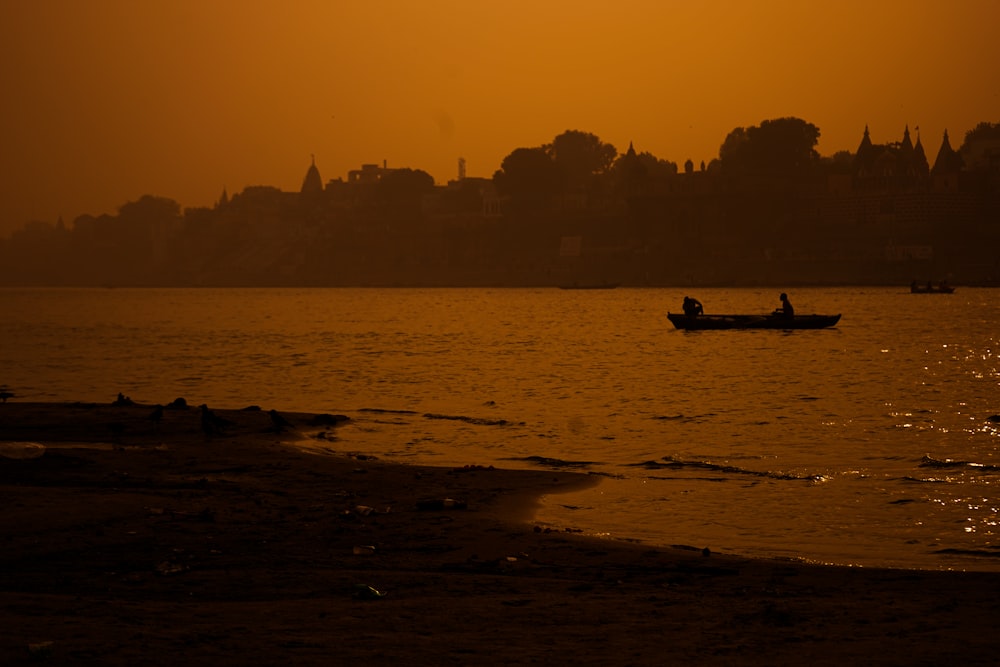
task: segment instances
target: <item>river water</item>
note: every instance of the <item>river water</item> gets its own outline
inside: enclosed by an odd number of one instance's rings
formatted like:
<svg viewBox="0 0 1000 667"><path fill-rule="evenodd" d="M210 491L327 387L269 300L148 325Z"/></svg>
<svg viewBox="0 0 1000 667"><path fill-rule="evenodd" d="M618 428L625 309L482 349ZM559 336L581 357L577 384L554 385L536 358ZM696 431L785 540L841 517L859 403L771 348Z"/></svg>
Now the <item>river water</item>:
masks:
<svg viewBox="0 0 1000 667"><path fill-rule="evenodd" d="M689 293L679 289L0 289L0 382L24 401L112 401L120 391L141 403L165 403L182 396L191 404L347 414L352 420L337 430L338 440L315 445L402 462L451 466L563 467L597 475L601 482L586 492L545 497L535 520L539 524L656 545L687 545L722 552L861 566L1000 570L1000 455L1000 302L995 291L960 287L953 295L910 295L907 287L801 288L789 293L798 313L843 313L837 328L815 331L675 331L665 317ZM700 289L688 291L704 303L706 312L767 312L778 306L778 289Z"/></svg>

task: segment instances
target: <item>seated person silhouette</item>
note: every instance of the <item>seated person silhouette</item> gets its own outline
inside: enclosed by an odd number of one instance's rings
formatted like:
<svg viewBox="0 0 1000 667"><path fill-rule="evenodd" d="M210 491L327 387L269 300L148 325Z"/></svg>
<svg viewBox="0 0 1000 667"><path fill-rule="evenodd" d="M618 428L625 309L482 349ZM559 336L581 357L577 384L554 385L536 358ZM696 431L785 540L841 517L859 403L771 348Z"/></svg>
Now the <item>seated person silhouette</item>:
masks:
<svg viewBox="0 0 1000 667"><path fill-rule="evenodd" d="M794 309L788 298L786 293L781 293L780 298L782 305L780 308L775 311L775 314L779 314L787 318L791 318L794 317Z"/></svg>
<svg viewBox="0 0 1000 667"><path fill-rule="evenodd" d="M703 306L698 300L685 295L683 303L683 310L686 316L693 317L703 313Z"/></svg>

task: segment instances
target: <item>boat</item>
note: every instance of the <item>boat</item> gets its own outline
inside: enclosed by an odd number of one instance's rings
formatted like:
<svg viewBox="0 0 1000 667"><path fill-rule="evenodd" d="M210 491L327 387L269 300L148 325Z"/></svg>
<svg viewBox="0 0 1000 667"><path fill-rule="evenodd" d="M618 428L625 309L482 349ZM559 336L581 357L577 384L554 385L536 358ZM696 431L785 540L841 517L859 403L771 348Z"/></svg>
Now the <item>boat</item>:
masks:
<svg viewBox="0 0 1000 667"><path fill-rule="evenodd" d="M607 289L614 289L618 287L619 283L587 283L579 284L574 282L574 283L558 285L560 289L569 290L584 290Z"/></svg>
<svg viewBox="0 0 1000 667"><path fill-rule="evenodd" d="M916 294L952 294L955 290L955 288L943 283L936 286L929 283L925 286L918 285L915 282L911 284L910 292Z"/></svg>
<svg viewBox="0 0 1000 667"><path fill-rule="evenodd" d="M763 314L759 315L741 314L730 315L722 314L705 314L690 316L684 314L668 312L667 317L677 329L688 330L762 329L779 329L783 330L804 329L819 329L833 327L840 321L841 314L830 315L814 314L797 314L792 317L788 317L781 314Z"/></svg>

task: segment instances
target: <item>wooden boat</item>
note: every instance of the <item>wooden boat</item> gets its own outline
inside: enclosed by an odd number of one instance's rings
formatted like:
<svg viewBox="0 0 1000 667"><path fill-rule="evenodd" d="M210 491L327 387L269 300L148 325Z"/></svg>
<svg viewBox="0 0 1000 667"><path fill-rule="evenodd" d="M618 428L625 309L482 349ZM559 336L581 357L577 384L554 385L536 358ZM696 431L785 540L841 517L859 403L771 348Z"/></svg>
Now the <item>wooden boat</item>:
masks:
<svg viewBox="0 0 1000 667"><path fill-rule="evenodd" d="M677 329L688 330L758 329L780 329L784 330L801 329L821 329L835 326L841 318L841 314L829 315L812 314L796 315L790 318L780 314L742 315L705 314L693 316L668 312L667 316Z"/></svg>
<svg viewBox="0 0 1000 667"><path fill-rule="evenodd" d="M606 289L614 289L618 287L619 283L586 283L582 284L572 283L568 284L559 285L559 289L570 290L583 290Z"/></svg>
<svg viewBox="0 0 1000 667"><path fill-rule="evenodd" d="M942 284L935 286L929 284L925 286L921 286L916 284L911 284L910 292L916 294L950 294L954 292L956 288Z"/></svg>

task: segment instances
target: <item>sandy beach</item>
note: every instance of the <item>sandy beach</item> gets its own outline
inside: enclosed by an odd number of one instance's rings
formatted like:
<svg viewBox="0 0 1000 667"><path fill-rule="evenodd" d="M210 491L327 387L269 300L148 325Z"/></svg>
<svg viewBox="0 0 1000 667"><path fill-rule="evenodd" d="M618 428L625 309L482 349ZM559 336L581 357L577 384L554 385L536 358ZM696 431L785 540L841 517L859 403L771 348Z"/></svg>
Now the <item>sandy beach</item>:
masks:
<svg viewBox="0 0 1000 667"><path fill-rule="evenodd" d="M531 512L538 497L600 482L591 476L568 472L500 470L471 461L459 469L393 465L342 449L336 438L338 416L284 413L276 421L268 409L165 408L158 417L152 405L17 402L16 397L0 406L0 479L4 510L0 519L0 663L79 665L210 665L413 664L428 665L539 664L905 665L995 664L1000 650L1000 574L840 568L722 556L689 544L664 549L536 527ZM334 455L307 454L293 444L304 437L324 439Z"/></svg>

